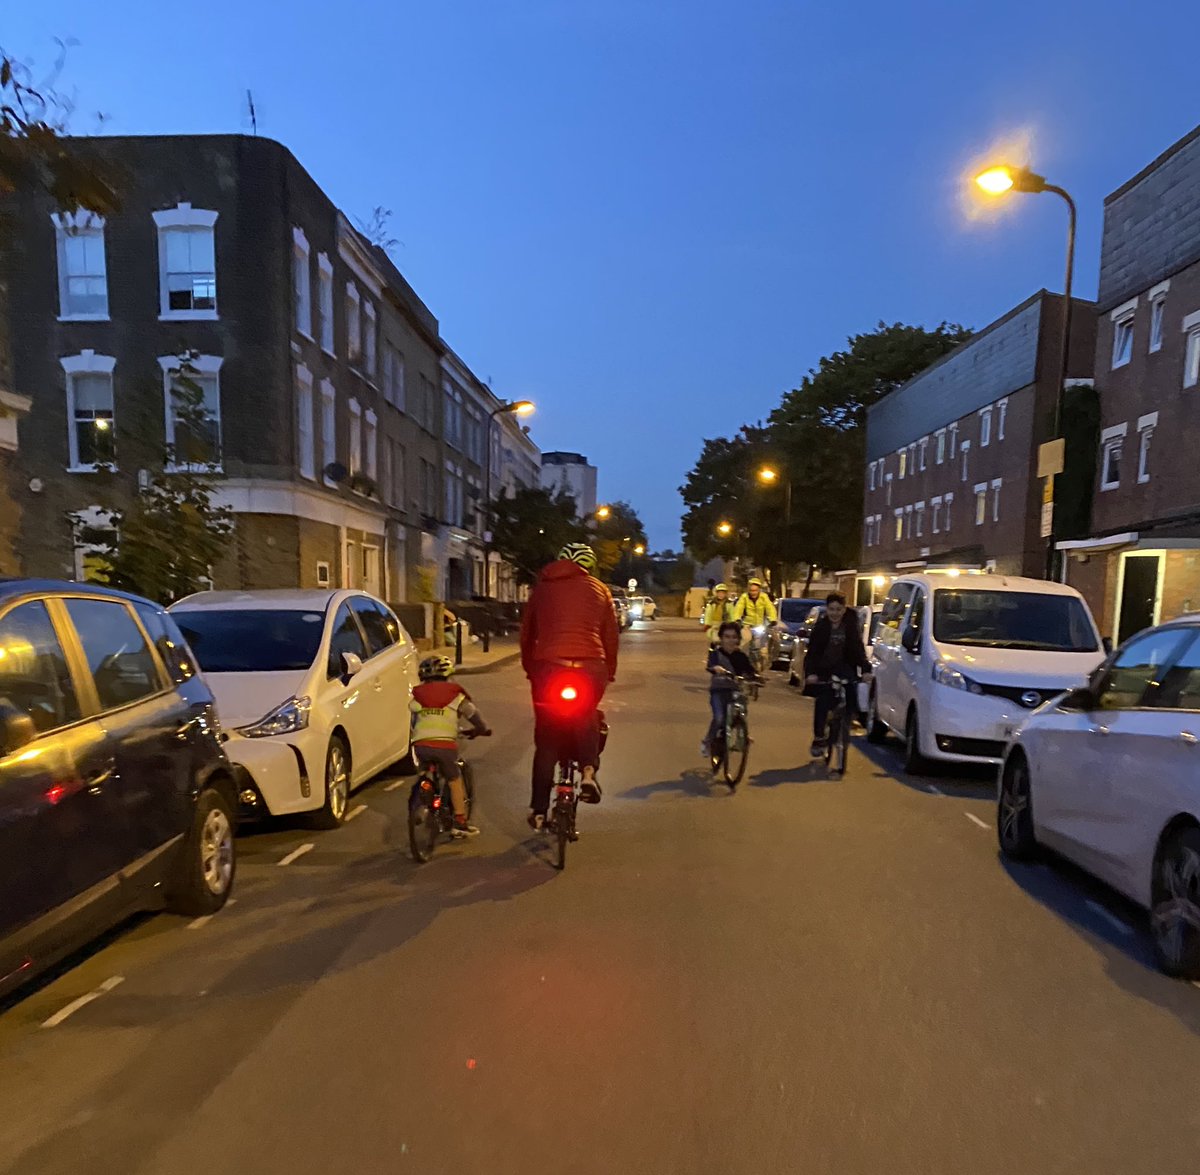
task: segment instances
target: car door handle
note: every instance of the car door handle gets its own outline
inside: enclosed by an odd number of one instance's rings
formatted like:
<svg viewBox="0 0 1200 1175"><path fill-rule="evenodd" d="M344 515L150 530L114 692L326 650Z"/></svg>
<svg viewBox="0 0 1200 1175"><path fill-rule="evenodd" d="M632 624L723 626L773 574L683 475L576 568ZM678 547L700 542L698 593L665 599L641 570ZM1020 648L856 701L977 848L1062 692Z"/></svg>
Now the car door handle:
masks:
<svg viewBox="0 0 1200 1175"><path fill-rule="evenodd" d="M1195 746L1200 743L1200 739L1194 734L1186 730L1179 733L1180 740L1187 745L1191 746Z"/></svg>
<svg viewBox="0 0 1200 1175"><path fill-rule="evenodd" d="M1095 735L1106 736L1111 733L1109 727L1102 725L1088 727L1088 733Z"/></svg>
<svg viewBox="0 0 1200 1175"><path fill-rule="evenodd" d="M373 683L373 687L376 692L382 692L384 688L384 684L382 679L377 678Z"/></svg>
<svg viewBox="0 0 1200 1175"><path fill-rule="evenodd" d="M112 781L115 775L115 765L111 765L105 768L89 774L84 781L86 788L91 795L100 795L105 785Z"/></svg>

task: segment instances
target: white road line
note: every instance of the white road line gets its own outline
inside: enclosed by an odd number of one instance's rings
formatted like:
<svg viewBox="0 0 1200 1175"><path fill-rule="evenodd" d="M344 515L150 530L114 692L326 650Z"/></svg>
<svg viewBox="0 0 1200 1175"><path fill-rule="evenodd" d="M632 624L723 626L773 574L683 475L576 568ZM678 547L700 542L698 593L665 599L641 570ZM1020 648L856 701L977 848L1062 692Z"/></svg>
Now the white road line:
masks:
<svg viewBox="0 0 1200 1175"><path fill-rule="evenodd" d="M985 831L990 829L990 825L972 813L967 812L963 814L970 820Z"/></svg>
<svg viewBox="0 0 1200 1175"><path fill-rule="evenodd" d="M406 781L404 778L399 778L387 784L383 788L383 792L391 792L403 786Z"/></svg>
<svg viewBox="0 0 1200 1175"><path fill-rule="evenodd" d="M932 794L940 796L944 796L945 793L935 785L931 784L927 784L927 790Z"/></svg>
<svg viewBox="0 0 1200 1175"><path fill-rule="evenodd" d="M1085 902L1088 908L1108 922L1113 928L1124 934L1132 933L1131 927L1125 922L1113 914L1098 902L1089 899Z"/></svg>
<svg viewBox="0 0 1200 1175"><path fill-rule="evenodd" d="M187 929L192 930L198 930L207 924L213 916L212 914L198 917L188 924Z"/></svg>
<svg viewBox="0 0 1200 1175"><path fill-rule="evenodd" d="M277 862L280 867L289 865L302 856L313 850L316 846L312 843L304 843Z"/></svg>
<svg viewBox="0 0 1200 1175"><path fill-rule="evenodd" d="M77 1011L112 990L124 981L124 976L113 976L101 983L98 988L78 998L67 1005L58 1012L43 1022L42 1027L47 1028L56 1027Z"/></svg>
<svg viewBox="0 0 1200 1175"><path fill-rule="evenodd" d="M353 820L367 810L367 804L360 804L350 811L347 814L344 822L347 823Z"/></svg>
<svg viewBox="0 0 1200 1175"><path fill-rule="evenodd" d="M237 903L237 899L234 897L232 897L227 900L226 905L228 907L232 907Z"/></svg>

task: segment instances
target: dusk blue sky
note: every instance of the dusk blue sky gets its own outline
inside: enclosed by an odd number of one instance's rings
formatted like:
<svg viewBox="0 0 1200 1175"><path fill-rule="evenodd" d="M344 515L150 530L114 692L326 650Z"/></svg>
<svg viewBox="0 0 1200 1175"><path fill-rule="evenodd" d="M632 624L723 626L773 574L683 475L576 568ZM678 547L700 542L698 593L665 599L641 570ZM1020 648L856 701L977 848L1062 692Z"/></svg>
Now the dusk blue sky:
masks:
<svg viewBox="0 0 1200 1175"><path fill-rule="evenodd" d="M1081 212L1077 293L1095 296L1102 198L1200 121L1195 0L1135 6L1110 0L1009 0L999 3L850 0L718 3L699 0L435 0L431 3L211 0L197 9L146 0L7 5L0 44L16 56L49 65L56 37L73 39L63 85L77 94L76 132L93 130L92 111L104 111L108 133L246 132L245 89L254 90L261 133L284 142L342 209L364 218L376 204L392 208L398 265L440 320L445 338L499 394L537 400L532 434L543 448L581 450L599 467L601 498L630 500L646 520L654 546L678 546L679 487L706 438L764 416L818 359L879 320L984 325L1041 287L1061 289L1065 209L1052 196L1012 197L1001 214L972 219L961 202L965 169L1001 144L1026 151L1029 163L1075 193Z"/></svg>

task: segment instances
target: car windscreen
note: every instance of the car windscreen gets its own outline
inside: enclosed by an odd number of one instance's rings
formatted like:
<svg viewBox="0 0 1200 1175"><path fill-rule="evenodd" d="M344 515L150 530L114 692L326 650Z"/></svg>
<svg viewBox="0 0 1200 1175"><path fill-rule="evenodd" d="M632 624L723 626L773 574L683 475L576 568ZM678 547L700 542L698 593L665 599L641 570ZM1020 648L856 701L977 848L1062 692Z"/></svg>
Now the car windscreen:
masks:
<svg viewBox="0 0 1200 1175"><path fill-rule="evenodd" d="M173 611L171 615L183 633L203 671L210 673L297 671L309 668L317 655L324 627L325 615L318 611L250 610L204 610Z"/></svg>
<svg viewBox="0 0 1200 1175"><path fill-rule="evenodd" d="M780 601L779 610L779 619L785 623L802 624L813 607L818 601L810 599L793 599L789 598Z"/></svg>
<svg viewBox="0 0 1200 1175"><path fill-rule="evenodd" d="M1098 650L1096 634L1085 605L1074 596L997 590L955 589L937 589L934 594L933 635L940 642L965 646L1086 653Z"/></svg>

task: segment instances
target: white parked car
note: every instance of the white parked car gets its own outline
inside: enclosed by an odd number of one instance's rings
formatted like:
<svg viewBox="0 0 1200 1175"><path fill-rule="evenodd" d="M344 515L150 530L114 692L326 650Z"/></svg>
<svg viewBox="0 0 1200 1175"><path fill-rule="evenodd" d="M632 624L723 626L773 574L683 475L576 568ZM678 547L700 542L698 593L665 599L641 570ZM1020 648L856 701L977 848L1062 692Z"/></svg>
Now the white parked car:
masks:
<svg viewBox="0 0 1200 1175"><path fill-rule="evenodd" d="M1008 749L1000 776L997 831L1003 853L1020 859L1033 855L1039 843L1058 851L1150 911L1151 931L1160 966L1171 975L1200 980L1200 616L1191 616L1132 637L1092 678L1090 684L1043 706L1018 731Z"/></svg>
<svg viewBox="0 0 1200 1175"><path fill-rule="evenodd" d="M1083 684L1105 656L1103 642L1083 597L1071 587L1046 581L994 575L923 574L903 577L893 583L881 610L873 650L876 678L868 700L868 738L882 742L890 728L905 739L907 770L919 773L929 760L999 764L1012 733L1043 701Z"/></svg>
<svg viewBox="0 0 1200 1175"><path fill-rule="evenodd" d="M656 602L648 596L630 597L629 603L631 619L636 620L643 619L648 620L653 619L656 611Z"/></svg>
<svg viewBox="0 0 1200 1175"><path fill-rule="evenodd" d="M243 774L243 805L273 815L310 813L315 827L334 828L344 820L350 791L410 753L410 720L408 706L417 677L415 645L393 613L380 601L360 590L201 592L179 601L169 610L191 647L217 703L218 714L229 736L224 750Z"/></svg>

